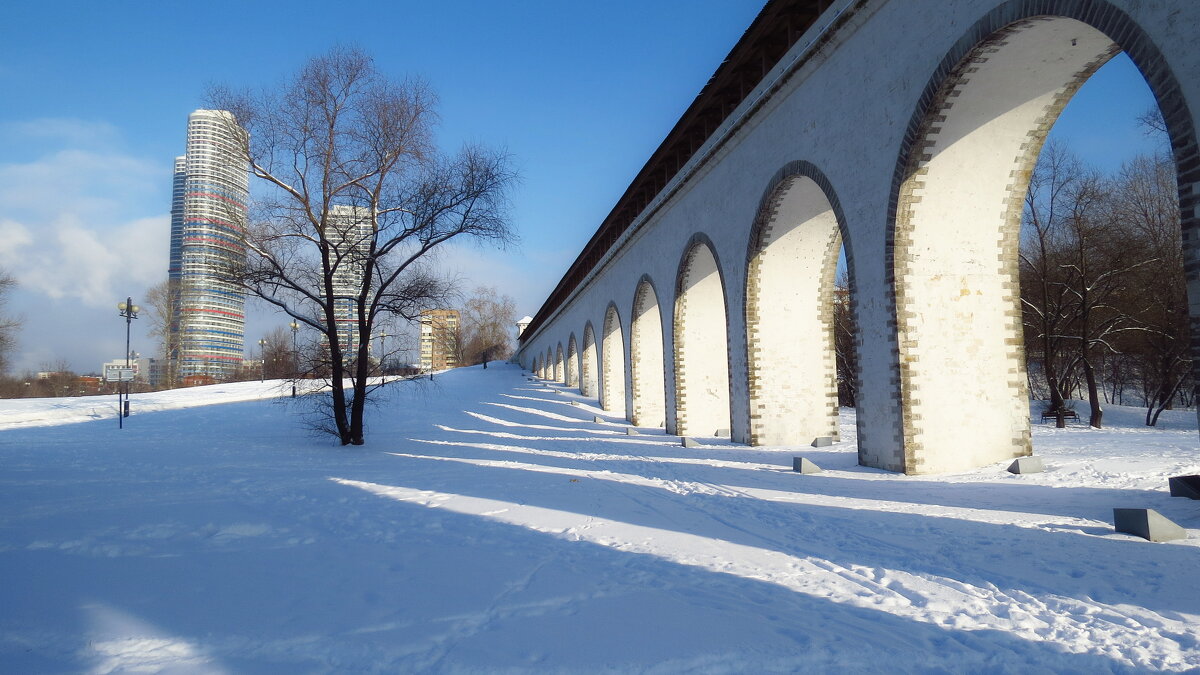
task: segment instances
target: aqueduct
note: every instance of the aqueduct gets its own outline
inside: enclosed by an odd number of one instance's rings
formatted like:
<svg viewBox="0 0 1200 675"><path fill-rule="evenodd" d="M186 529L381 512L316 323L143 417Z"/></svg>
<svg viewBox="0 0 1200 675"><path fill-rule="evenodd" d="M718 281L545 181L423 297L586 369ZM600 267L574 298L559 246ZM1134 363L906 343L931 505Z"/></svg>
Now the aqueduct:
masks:
<svg viewBox="0 0 1200 675"><path fill-rule="evenodd" d="M1017 252L1022 203L1039 152L1051 125L1078 87L1112 56L1124 50L1146 78L1166 121L1177 170L1195 363L1200 363L1200 156L1195 132L1200 101L1200 3L1139 0L966 0L932 3L909 0L771 0L596 231L523 334L518 357L523 366L597 396L604 407L645 426L664 425L672 434L710 436L728 428L734 441L756 444L797 444L837 433L837 391L832 332L835 267L844 246L853 315L858 323L857 421L860 464L911 474L971 468L1032 452L1017 280ZM976 401L967 432L955 411L965 401Z"/></svg>

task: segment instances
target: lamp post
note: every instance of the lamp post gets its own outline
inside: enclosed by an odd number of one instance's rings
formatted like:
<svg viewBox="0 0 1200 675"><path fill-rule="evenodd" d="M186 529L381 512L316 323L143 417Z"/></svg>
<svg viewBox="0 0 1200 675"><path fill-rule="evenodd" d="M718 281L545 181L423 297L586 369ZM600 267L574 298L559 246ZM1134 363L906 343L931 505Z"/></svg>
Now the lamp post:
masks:
<svg viewBox="0 0 1200 675"><path fill-rule="evenodd" d="M299 364L298 361L297 336L300 327L297 321L293 320L289 325L293 333L293 360L292 377L293 381L292 388L292 397L295 398L297 394L297 390L296 379L298 375Z"/></svg>
<svg viewBox="0 0 1200 675"><path fill-rule="evenodd" d="M386 347L386 339L388 335L386 331L382 331L379 336L380 342L380 360L381 380L381 384L387 384L385 362L387 354Z"/></svg>
<svg viewBox="0 0 1200 675"><path fill-rule="evenodd" d="M258 344L260 347L260 382L265 382L265 346L266 342L265 338L259 338Z"/></svg>
<svg viewBox="0 0 1200 675"><path fill-rule="evenodd" d="M137 314L140 310L139 306L133 304L131 296L127 296L127 300L117 305L119 316L125 318L127 326L125 355L126 359L126 368L121 378L124 382L118 384L118 414L119 428L123 428L123 418L129 415L129 390L128 380L124 380L125 376L129 374L131 365L130 360L130 333L132 320L138 318ZM122 403L122 389L121 384L124 384L124 400Z"/></svg>

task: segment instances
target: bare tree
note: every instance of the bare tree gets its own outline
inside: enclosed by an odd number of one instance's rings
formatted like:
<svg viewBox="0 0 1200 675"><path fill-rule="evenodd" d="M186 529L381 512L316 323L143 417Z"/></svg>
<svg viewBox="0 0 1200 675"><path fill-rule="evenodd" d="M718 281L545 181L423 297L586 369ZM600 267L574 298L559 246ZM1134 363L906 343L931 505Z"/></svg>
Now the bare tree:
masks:
<svg viewBox="0 0 1200 675"><path fill-rule="evenodd" d="M239 278L249 291L321 334L329 355L331 424L342 444L364 444L363 414L369 391L369 342L377 319L390 315L413 321L423 306L442 306L449 287L425 262L427 253L453 238L466 237L503 243L512 237L505 196L514 178L506 154L471 145L452 156L443 156L433 145L434 96L421 81L395 82L378 73L370 57L354 49L338 48L307 63L296 77L278 91L253 94L218 88L209 93L213 107L233 112L240 149L260 187L247 228L247 262Z"/></svg>
<svg viewBox="0 0 1200 675"><path fill-rule="evenodd" d="M462 347L462 365L473 365L481 362L485 369L489 360L500 360L508 358L513 351L512 334L516 318L515 303L511 297L498 294L494 288L480 286L464 304L461 314L460 327L460 343Z"/></svg>
<svg viewBox="0 0 1200 675"><path fill-rule="evenodd" d="M163 380L167 389L177 386L177 375L180 344L180 336L177 323L178 319L176 309L179 298L177 285L171 283L167 278L146 290L143 302L146 308L146 315L149 320L149 335L158 342L158 355L165 367Z"/></svg>
<svg viewBox="0 0 1200 675"><path fill-rule="evenodd" d="M856 389L858 327L851 307L848 274L844 271L839 274L835 284L833 306L833 320L834 340L839 406L856 407L857 387Z"/></svg>
<svg viewBox="0 0 1200 675"><path fill-rule="evenodd" d="M1070 328L1066 307L1070 299L1059 259L1065 238L1064 221L1084 173L1080 161L1064 147L1051 140L1043 149L1030 181L1023 212L1023 234L1019 255L1021 293L1027 353L1038 360L1050 401L1049 411L1055 414L1058 428L1065 427L1066 400L1070 380L1077 360L1069 354Z"/></svg>
<svg viewBox="0 0 1200 675"><path fill-rule="evenodd" d="M0 313L0 374L7 372L9 365L9 355L15 346L16 342L16 332L20 325L20 321L16 318ZM15 279L7 273L0 272L0 310L2 310L7 300L7 295L16 285Z"/></svg>
<svg viewBox="0 0 1200 675"><path fill-rule="evenodd" d="M276 326L262 338L265 342L260 351L263 362L263 371L265 379L282 379L295 377L298 370L292 344L292 335L291 330L283 326Z"/></svg>
<svg viewBox="0 0 1200 675"><path fill-rule="evenodd" d="M1112 216L1129 234L1125 248L1136 246L1146 249L1145 256L1154 258L1156 264L1142 269L1131 286L1130 303L1142 329L1129 347L1136 355L1141 368L1143 397L1147 406L1146 425L1155 425L1161 412L1170 405L1191 374L1189 316L1180 232L1180 217L1174 164L1169 156L1151 157L1144 156L1127 163L1115 181L1112 196Z"/></svg>

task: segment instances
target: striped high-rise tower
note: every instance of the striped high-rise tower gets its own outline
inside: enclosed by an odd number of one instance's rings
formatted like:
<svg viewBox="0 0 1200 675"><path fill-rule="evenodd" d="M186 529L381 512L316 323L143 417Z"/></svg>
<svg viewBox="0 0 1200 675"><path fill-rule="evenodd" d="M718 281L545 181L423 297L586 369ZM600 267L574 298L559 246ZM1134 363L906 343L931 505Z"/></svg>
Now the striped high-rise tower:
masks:
<svg viewBox="0 0 1200 675"><path fill-rule="evenodd" d="M244 264L246 208L248 197L247 164L238 149L236 122L228 111L198 110L188 116L186 156L176 159L173 189L169 278L175 306L171 323L173 335L170 366L175 376L225 379L238 373L243 359L245 293L230 274Z"/></svg>

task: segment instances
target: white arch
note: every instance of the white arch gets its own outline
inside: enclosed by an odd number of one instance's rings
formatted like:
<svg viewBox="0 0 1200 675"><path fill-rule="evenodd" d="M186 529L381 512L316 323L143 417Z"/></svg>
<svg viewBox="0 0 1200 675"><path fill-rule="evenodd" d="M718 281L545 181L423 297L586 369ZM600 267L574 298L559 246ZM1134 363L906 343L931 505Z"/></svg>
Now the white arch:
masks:
<svg viewBox="0 0 1200 675"><path fill-rule="evenodd" d="M565 382L565 368L563 348L561 343L559 343L555 354L553 379L557 382Z"/></svg>
<svg viewBox="0 0 1200 675"><path fill-rule="evenodd" d="M1022 205L1040 148L1053 122L1079 86L1119 50L1109 37L1084 23L1069 18L1040 16L1008 25L982 40L940 84L941 104L935 103L921 122L903 168L903 181L897 193L893 262L899 378L904 440L901 457L871 458L869 462L915 474L967 469L1032 453L1017 263ZM971 405L970 443L964 443L962 426L946 420L946 412L965 405Z"/></svg>
<svg viewBox="0 0 1200 675"><path fill-rule="evenodd" d="M822 187L810 177L795 172L784 177L767 195L752 234L748 258L746 296L747 350L750 442L754 445L804 445L821 436L838 437L837 373L833 326L833 291L841 238L835 210Z"/></svg>
<svg viewBox="0 0 1200 675"><path fill-rule="evenodd" d="M659 303L653 286L648 279L642 279L635 293L631 324L631 338L632 422L638 426L663 426L665 422L665 385L662 323Z"/></svg>
<svg viewBox="0 0 1200 675"><path fill-rule="evenodd" d="M575 334L571 332L568 342L566 364L566 384L570 387L579 387L579 356Z"/></svg>
<svg viewBox="0 0 1200 675"><path fill-rule="evenodd" d="M674 317L677 429L679 435L711 436L730 429L730 403L726 306L723 282L713 250L706 240L699 238L685 253L679 269Z"/></svg>
<svg viewBox="0 0 1200 675"><path fill-rule="evenodd" d="M601 367L602 369L600 402L604 410L618 412L627 417L625 397L625 365L623 333L618 312L615 306L610 304L606 312L603 331Z"/></svg>
<svg viewBox="0 0 1200 675"><path fill-rule="evenodd" d="M587 397L595 397L599 395L597 356L597 350L595 336L591 321L585 324L583 339L583 349L581 355L581 380L580 385L581 393Z"/></svg>

